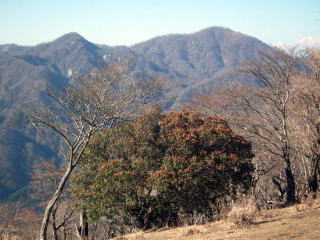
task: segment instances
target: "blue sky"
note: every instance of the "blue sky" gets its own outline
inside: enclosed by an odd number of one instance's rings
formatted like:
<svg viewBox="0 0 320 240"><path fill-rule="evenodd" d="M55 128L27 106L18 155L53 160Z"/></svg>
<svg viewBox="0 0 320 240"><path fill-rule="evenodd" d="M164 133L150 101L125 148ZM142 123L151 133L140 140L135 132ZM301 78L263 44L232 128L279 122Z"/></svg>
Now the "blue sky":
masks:
<svg viewBox="0 0 320 240"><path fill-rule="evenodd" d="M110 45L131 45L161 35L173 33L192 33L211 26L223 26L255 37L269 44L274 43L294 44L298 41L309 41L320 40L320 0L180 0L77 0L0 0L0 44L13 43L24 45L32 45L52 40L68 32L77 32L92 42Z"/></svg>

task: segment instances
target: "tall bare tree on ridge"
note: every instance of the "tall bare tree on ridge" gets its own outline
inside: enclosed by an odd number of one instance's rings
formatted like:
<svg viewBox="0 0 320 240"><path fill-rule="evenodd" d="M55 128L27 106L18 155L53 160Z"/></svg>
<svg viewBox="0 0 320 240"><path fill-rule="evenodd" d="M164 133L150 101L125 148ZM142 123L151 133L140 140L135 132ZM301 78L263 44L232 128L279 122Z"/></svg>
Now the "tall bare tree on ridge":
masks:
<svg viewBox="0 0 320 240"><path fill-rule="evenodd" d="M53 142L58 138L62 144L59 144L59 151L62 157L65 168L62 176L55 191L46 206L40 230L39 240L48 240L47 233L51 213L62 194L70 177L80 160L90 139L101 129L106 128L110 128L119 122L128 120L140 114L155 100L159 97L162 92L162 80L156 80L149 81L144 79L139 81L131 79L128 72L126 63L107 67L103 72L92 73L78 78L74 85L66 88L61 91L57 91L47 88L46 93L51 103L38 108L34 113L29 116L30 121L34 127L46 135L47 138Z"/></svg>

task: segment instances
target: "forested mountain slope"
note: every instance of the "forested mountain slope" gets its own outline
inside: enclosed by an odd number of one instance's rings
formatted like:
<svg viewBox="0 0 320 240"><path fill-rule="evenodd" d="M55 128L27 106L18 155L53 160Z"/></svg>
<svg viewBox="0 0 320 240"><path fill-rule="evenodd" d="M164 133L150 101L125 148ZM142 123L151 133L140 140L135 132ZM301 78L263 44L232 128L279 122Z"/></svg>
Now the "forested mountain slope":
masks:
<svg viewBox="0 0 320 240"><path fill-rule="evenodd" d="M59 89L73 83L73 78L78 75L95 70L102 70L106 64L114 63L129 57L133 59L130 70L134 78L146 77L151 78L162 76L172 82L171 91L164 97L165 108L177 108L181 102L188 101L197 94L208 93L212 87L234 81L250 81L243 76L235 73L234 69L249 59L257 59L259 51L273 51L273 48L255 38L222 27L213 27L191 34L175 34L157 37L130 47L122 46L113 47L91 43L76 33L69 33L51 42L25 47L12 44L0 45L0 176L0 199L4 199L28 183L30 169L35 162L45 159L56 157L56 153L39 133L24 124L22 116L44 99L39 91L46 85Z"/></svg>

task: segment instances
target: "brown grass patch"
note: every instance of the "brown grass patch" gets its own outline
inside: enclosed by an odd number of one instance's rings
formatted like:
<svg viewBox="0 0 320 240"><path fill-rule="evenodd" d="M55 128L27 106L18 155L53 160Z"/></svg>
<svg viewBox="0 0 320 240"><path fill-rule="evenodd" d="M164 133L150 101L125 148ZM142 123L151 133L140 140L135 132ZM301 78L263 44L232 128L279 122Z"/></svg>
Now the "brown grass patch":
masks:
<svg viewBox="0 0 320 240"><path fill-rule="evenodd" d="M179 228L179 235L182 236L191 236L203 233L204 231L204 225L193 225L195 226L190 226Z"/></svg>
<svg viewBox="0 0 320 240"><path fill-rule="evenodd" d="M13 236L6 233L7 234L4 234L0 235L0 240L21 240L21 237L17 236Z"/></svg>
<svg viewBox="0 0 320 240"><path fill-rule="evenodd" d="M255 219L250 221L254 224L244 225L241 227L235 227L235 224L229 221L228 219L209 223L204 225L198 225L167 229L165 230L161 229L157 231L143 232L125 235L123 240L136 240L140 239L151 240L232 240L236 239L243 240L247 239L264 240L273 239L271 240L294 239L311 239L318 240L320 235L320 199L285 208L277 209L265 210L258 212Z"/></svg>
<svg viewBox="0 0 320 240"><path fill-rule="evenodd" d="M258 214L258 210L255 201L251 198L247 199L242 199L235 203L227 215L227 220L231 222L237 226L238 227L240 227L251 224L256 220Z"/></svg>

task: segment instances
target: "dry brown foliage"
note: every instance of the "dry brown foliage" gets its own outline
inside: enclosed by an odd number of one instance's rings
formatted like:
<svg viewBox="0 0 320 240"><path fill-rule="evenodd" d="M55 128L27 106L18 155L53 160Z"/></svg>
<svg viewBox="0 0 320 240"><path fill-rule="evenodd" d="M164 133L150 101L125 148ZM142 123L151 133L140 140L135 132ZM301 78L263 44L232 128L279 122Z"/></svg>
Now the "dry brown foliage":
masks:
<svg viewBox="0 0 320 240"><path fill-rule="evenodd" d="M240 227L251 224L254 222L258 215L258 209L255 202L253 198L250 198L246 199L241 199L234 204L231 209L227 216L227 221L231 222L237 226L238 227Z"/></svg>

